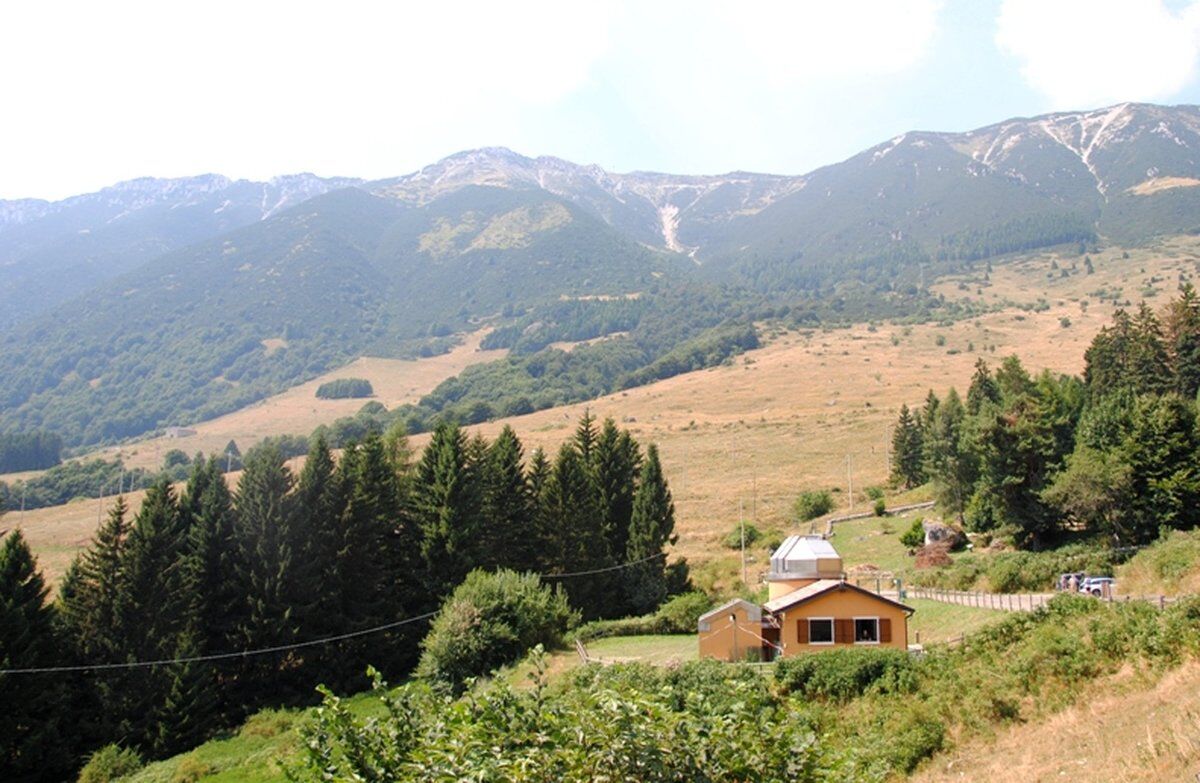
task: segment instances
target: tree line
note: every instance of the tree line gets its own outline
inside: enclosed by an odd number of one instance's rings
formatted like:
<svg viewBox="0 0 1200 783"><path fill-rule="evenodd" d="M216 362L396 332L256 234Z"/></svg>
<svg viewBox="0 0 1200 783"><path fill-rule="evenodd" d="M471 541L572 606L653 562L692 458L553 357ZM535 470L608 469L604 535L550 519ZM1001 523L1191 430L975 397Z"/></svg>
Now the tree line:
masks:
<svg viewBox="0 0 1200 783"><path fill-rule="evenodd" d="M0 473L45 469L60 464L63 442L61 437L53 433L40 430L33 431L0 433Z"/></svg>
<svg viewBox="0 0 1200 783"><path fill-rule="evenodd" d="M538 448L527 458L514 431L507 427L492 441L467 435L453 423L440 425L421 454L413 453L402 430L370 435L335 458L326 442L318 437L297 476L274 445L251 450L235 490L228 489L219 457L195 461L186 487L178 494L165 479L151 486L136 516L119 496L91 544L69 567L53 603L19 530L5 536L0 560L0 669L164 661L161 665L64 674L0 675L8 706L0 720L0 754L7 778L62 779L89 750L114 741L156 758L187 749L260 707L310 701L318 682L343 692L364 687L368 663L396 677L412 670L428 620L399 624L400 620L430 616L472 569L529 571L562 588L583 618L608 618L653 610L668 594L687 587L686 563L665 564L664 548L674 540L674 506L655 446L643 449L629 432L585 414L572 438L551 458ZM280 647L270 653L196 662L199 656ZM307 646L303 642L341 636L340 641ZM391 625L369 635L352 634Z"/></svg>
<svg viewBox="0 0 1200 783"><path fill-rule="evenodd" d="M1139 544L1153 540L1163 528L1190 528L1200 523L1200 435L1197 431L1197 393L1200 389L1200 296L1188 285L1158 314L1143 303L1135 314L1119 309L1086 349L1084 378L1043 373L1033 378L1014 355L993 371L980 359L964 400L954 388L940 398L931 391L919 410L902 405L891 443L895 456L892 480L909 488L931 481L940 509L970 530L1008 535L1021 547L1042 548L1058 544L1072 531L1103 535L1118 545Z"/></svg>

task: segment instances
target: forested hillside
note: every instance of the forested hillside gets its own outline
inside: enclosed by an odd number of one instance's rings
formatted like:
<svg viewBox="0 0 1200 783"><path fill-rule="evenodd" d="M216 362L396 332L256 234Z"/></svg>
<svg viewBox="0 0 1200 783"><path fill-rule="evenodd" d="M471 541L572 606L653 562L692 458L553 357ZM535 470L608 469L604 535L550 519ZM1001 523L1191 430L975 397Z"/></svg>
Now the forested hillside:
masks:
<svg viewBox="0 0 1200 783"><path fill-rule="evenodd" d="M1013 355L993 371L981 358L965 398L952 388L941 398L931 390L922 409L902 408L894 433L894 480L910 488L931 480L942 512L976 533L1010 539L1023 548L1043 549L1083 535L1116 547L1148 544L1168 529L1191 529L1200 523L1200 442L1197 438L1197 393L1200 389L1200 299L1190 284L1183 284L1179 296L1157 312L1144 303L1134 315L1118 309L1111 325L1101 330L1088 349L1083 379L1046 372L1033 378Z"/></svg>
<svg viewBox="0 0 1200 783"><path fill-rule="evenodd" d="M98 192L52 202L38 200L0 201L0 328L8 328L168 252L256 222L322 193L356 184L358 180L301 174L276 178L269 182L233 181L215 174L172 180L147 178L121 183Z"/></svg>

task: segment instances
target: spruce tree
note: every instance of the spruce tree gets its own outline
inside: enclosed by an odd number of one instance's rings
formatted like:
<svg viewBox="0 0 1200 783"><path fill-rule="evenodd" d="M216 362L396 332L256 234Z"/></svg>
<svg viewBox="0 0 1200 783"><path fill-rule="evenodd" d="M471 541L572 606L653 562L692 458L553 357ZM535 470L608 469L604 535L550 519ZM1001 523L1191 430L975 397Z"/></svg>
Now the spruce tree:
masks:
<svg viewBox="0 0 1200 783"><path fill-rule="evenodd" d="M295 566L292 570L291 591L297 624L305 640L334 635L344 630L338 568L340 554L343 547L342 519L346 505L341 481L325 436L318 436L311 445L297 485L291 535ZM310 650L305 653L306 660L326 657L323 650ZM346 454L353 454L355 448L349 447Z"/></svg>
<svg viewBox="0 0 1200 783"><path fill-rule="evenodd" d="M236 581L242 595L244 617L237 632L243 648L253 648L284 645L295 640L297 631L289 589L293 583L292 570L296 565L291 547L293 537L290 530L294 506L290 495L293 479L278 448L273 445L259 445L247 455L235 498L235 537L238 548ZM288 662L272 655L246 660L242 669L242 698L247 705L253 706L268 698L279 698L279 687L290 688L293 684L279 671Z"/></svg>
<svg viewBox="0 0 1200 783"><path fill-rule="evenodd" d="M416 597L413 588L397 582L405 578L412 585L411 572L417 561L396 546L395 534L400 523L396 477L380 436L372 434L360 445L355 445L344 453L339 475L345 498L336 568L339 595L341 601L339 622L345 631L355 631L383 624L399 618L402 612L416 612ZM393 667L400 653L394 640L382 642L378 639L349 640L339 646L343 682L363 679L368 662L386 668ZM397 557L407 557L405 568L396 568Z"/></svg>
<svg viewBox="0 0 1200 783"><path fill-rule="evenodd" d="M495 441L491 444L482 475L482 519L484 527L482 534L483 547L479 563L481 567L492 569L506 568L519 571L537 571L539 539L533 526L533 510L530 489L522 466L523 448L512 427L505 426Z"/></svg>
<svg viewBox="0 0 1200 783"><path fill-rule="evenodd" d="M976 472L975 458L965 434L966 421L965 410L956 391L951 389L944 400L937 404L929 434L924 439L927 471L934 483L935 495L943 510L954 515L960 523L964 522L966 505L973 491Z"/></svg>
<svg viewBox="0 0 1200 783"><path fill-rule="evenodd" d="M467 442L464 433L453 423L443 423L436 428L415 471L412 501L416 523L420 532L420 548L426 580L428 607L433 608L458 584L473 567L478 557L479 541L479 503L478 490L467 462Z"/></svg>
<svg viewBox="0 0 1200 783"><path fill-rule="evenodd" d="M1175 391L1187 399L1195 399L1200 391L1200 299L1191 283L1186 283L1181 286L1179 297L1168 305L1164 326Z"/></svg>
<svg viewBox="0 0 1200 783"><path fill-rule="evenodd" d="M623 553L626 549L634 503L634 495L641 466L641 454L637 443L628 433L620 431L612 419L608 417L603 424L592 451L592 471L598 494L598 504L602 522L610 550L615 554Z"/></svg>
<svg viewBox="0 0 1200 783"><path fill-rule="evenodd" d="M219 722L220 706L216 670L209 662L189 660L202 654L201 634L196 627L185 629L177 639L173 657L181 662L166 666L165 677L168 683L162 702L155 709L155 734L149 739L152 755L164 757L180 753L200 745L212 735Z"/></svg>
<svg viewBox="0 0 1200 783"><path fill-rule="evenodd" d="M614 564L604 533L593 482L581 454L574 445L568 443L561 447L543 494L543 511L547 528L551 573L570 573L606 568ZM586 620L620 614L622 601L613 599L612 580L605 574L563 580L573 605L579 609Z"/></svg>
<svg viewBox="0 0 1200 783"><path fill-rule="evenodd" d="M597 443L598 435L595 424L596 420L589 408L585 410L575 431L574 444L585 464L591 467L593 456L593 450Z"/></svg>
<svg viewBox="0 0 1200 783"><path fill-rule="evenodd" d="M232 495L227 486L219 459L214 457L193 463L193 473L181 498L181 511L188 521L188 577L198 629L195 644L206 653L224 652L237 648L240 641L238 628L245 621L244 596L239 589L237 578L239 572L238 553Z"/></svg>
<svg viewBox="0 0 1200 783"><path fill-rule="evenodd" d="M974 415L978 413L985 403L1000 404L1001 394L999 385L993 377L985 361L981 358L976 361L975 369L967 395L967 410L970 415Z"/></svg>
<svg viewBox="0 0 1200 783"><path fill-rule="evenodd" d="M122 557L123 576L116 604L116 626L122 645L121 654L125 660L147 661L172 658L179 634L194 621L190 613L197 603L188 591L187 533L175 494L168 480L160 479L147 492L131 529ZM121 720L117 731L134 745L149 752L153 750L155 739L163 729L159 724L159 711L170 685L170 678L165 669L150 667L127 670L106 680L105 705Z"/></svg>
<svg viewBox="0 0 1200 783"><path fill-rule="evenodd" d="M675 543L673 499L662 471L657 446L650 444L639 478L632 511L625 554L627 563L632 564L625 570L627 596L630 610L635 614L643 614L655 610L667 596L667 572L664 549L667 545Z"/></svg>
<svg viewBox="0 0 1200 783"><path fill-rule="evenodd" d="M893 465L891 478L897 484L909 489L919 486L927 480L924 466L923 439L921 427L912 415L906 404L902 404L896 426L892 437Z"/></svg>
<svg viewBox="0 0 1200 783"><path fill-rule="evenodd" d="M539 572L552 571L554 560L552 552L551 524L546 504L547 499L546 491L552 472L552 468L542 448L538 447L531 454L526 472L530 496L530 537L535 542L532 548L534 567Z"/></svg>
<svg viewBox="0 0 1200 783"><path fill-rule="evenodd" d="M71 730L70 699L59 674L0 675L0 686L4 707L0 712L0 777L6 780L52 781L66 778L72 767L72 748L67 738ZM61 645L56 633L53 609L46 601L48 590L37 568L35 560L19 529L7 534L0 545L0 668L9 669L55 666L62 663Z"/></svg>

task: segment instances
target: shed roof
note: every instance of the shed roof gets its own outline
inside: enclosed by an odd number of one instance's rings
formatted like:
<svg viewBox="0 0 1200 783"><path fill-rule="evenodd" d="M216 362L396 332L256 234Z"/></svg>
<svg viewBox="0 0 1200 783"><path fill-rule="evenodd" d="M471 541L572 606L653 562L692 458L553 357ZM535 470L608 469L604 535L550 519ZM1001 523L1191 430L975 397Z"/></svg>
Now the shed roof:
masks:
<svg viewBox="0 0 1200 783"><path fill-rule="evenodd" d="M761 619L761 607L758 605L743 599L735 598L707 612L699 617L698 621L702 623L719 617L740 606L745 609L748 619L753 621Z"/></svg>
<svg viewBox="0 0 1200 783"><path fill-rule="evenodd" d="M840 580L823 579L814 582L764 604L762 608L773 614L785 610L833 591L846 590L852 590L875 599L898 607L907 612L912 613L914 609L903 604L875 593Z"/></svg>

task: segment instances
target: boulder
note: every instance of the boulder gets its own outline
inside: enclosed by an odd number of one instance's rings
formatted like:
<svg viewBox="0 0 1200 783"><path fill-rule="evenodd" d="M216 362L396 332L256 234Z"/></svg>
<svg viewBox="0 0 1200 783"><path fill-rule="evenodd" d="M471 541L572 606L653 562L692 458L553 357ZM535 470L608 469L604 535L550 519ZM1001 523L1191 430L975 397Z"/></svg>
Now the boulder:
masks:
<svg viewBox="0 0 1200 783"><path fill-rule="evenodd" d="M964 547L968 540L962 531L954 527L940 523L926 520L922 526L925 533L925 546L937 545L943 546L950 551L954 551Z"/></svg>

